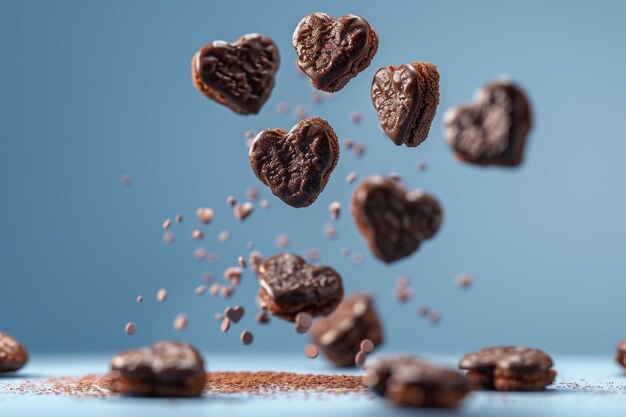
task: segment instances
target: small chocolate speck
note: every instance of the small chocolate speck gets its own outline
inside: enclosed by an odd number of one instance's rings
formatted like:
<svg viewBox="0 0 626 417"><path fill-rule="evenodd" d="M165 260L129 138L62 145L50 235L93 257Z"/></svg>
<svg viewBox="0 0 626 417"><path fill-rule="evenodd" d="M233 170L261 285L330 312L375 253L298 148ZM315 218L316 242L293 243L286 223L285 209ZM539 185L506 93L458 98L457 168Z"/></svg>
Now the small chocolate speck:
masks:
<svg viewBox="0 0 626 417"><path fill-rule="evenodd" d="M175 319L174 318L173 326L176 331L181 331L185 329L187 327L188 323L188 318L186 314L182 313L178 315L177 315Z"/></svg>
<svg viewBox="0 0 626 417"><path fill-rule="evenodd" d="M316 345L312 344L308 344L304 349L305 354L308 358L312 359L316 358L319 354L319 351Z"/></svg>
<svg viewBox="0 0 626 417"><path fill-rule="evenodd" d="M126 334L130 335L134 335L136 332L136 324L133 322L128 322L125 326L125 330Z"/></svg>
<svg viewBox="0 0 626 417"><path fill-rule="evenodd" d="M166 300L168 294L166 289L161 288L161 289L158 290L156 296L157 301L162 302Z"/></svg>
<svg viewBox="0 0 626 417"><path fill-rule="evenodd" d="M349 173L345 179L346 183L351 184L355 181L358 175L356 171L353 171Z"/></svg>
<svg viewBox="0 0 626 417"><path fill-rule="evenodd" d="M229 320L226 316L222 321L220 327L221 332L223 333L227 332L230 328L230 318Z"/></svg>
<svg viewBox="0 0 626 417"><path fill-rule="evenodd" d="M167 229L171 227L172 221L171 223L171 219L168 218L163 222L162 227L163 229Z"/></svg>
<svg viewBox="0 0 626 417"><path fill-rule="evenodd" d="M243 331L240 336L240 339L243 344L247 346L252 344L253 340L253 334L250 332L246 330L247 331Z"/></svg>

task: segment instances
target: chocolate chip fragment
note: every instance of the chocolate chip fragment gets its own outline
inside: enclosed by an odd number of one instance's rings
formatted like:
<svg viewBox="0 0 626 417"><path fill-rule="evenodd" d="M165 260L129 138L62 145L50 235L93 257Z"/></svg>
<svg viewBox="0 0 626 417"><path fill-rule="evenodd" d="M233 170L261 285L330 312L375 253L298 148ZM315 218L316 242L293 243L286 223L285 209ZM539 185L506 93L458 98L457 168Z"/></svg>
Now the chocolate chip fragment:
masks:
<svg viewBox="0 0 626 417"><path fill-rule="evenodd" d="M443 212L439 203L435 197L420 190L406 191L398 185L395 181L378 176L373 176L363 181L354 192L352 199L351 208L357 227L367 240L367 244L375 257L387 264L409 256L418 249L423 241L432 238L438 230L441 222Z"/></svg>
<svg viewBox="0 0 626 417"><path fill-rule="evenodd" d="M275 83L275 74L278 69L280 60L278 48L270 38L257 34L246 34L231 44L221 41L215 41L204 46L192 59L192 79L197 89L207 97L229 107L233 111L242 115L257 114L269 97Z"/></svg>
<svg viewBox="0 0 626 417"><path fill-rule="evenodd" d="M196 210L196 215L199 221L205 224L209 224L212 220L214 215L214 213L212 209L207 207L203 208L201 207Z"/></svg>
<svg viewBox="0 0 626 417"><path fill-rule="evenodd" d="M362 366L364 365L366 360L366 356L365 352L359 350L355 356L354 361L357 366Z"/></svg>
<svg viewBox="0 0 626 417"><path fill-rule="evenodd" d="M157 301L162 302L166 300L167 296L167 290L165 289L159 289L157 292L156 297Z"/></svg>
<svg viewBox="0 0 626 417"><path fill-rule="evenodd" d="M470 391L470 387L463 375L454 370L435 365L414 357L384 357L366 366L363 381L371 390L397 405L416 407L443 408L449 408L456 407L460 402Z"/></svg>
<svg viewBox="0 0 626 417"><path fill-rule="evenodd" d="M337 272L330 267L318 265L311 265L299 256L288 253L282 253L265 260L259 268L259 279L260 287L259 296L263 304L271 314L289 321L294 321L298 313L305 312L314 317L330 314L343 298L343 287L341 278Z"/></svg>
<svg viewBox="0 0 626 417"><path fill-rule="evenodd" d="M231 322L235 324L239 322L243 317L245 313L245 309L241 306L237 306L233 308L229 307L225 309L225 315Z"/></svg>
<svg viewBox="0 0 626 417"><path fill-rule="evenodd" d="M0 332L0 373L14 372L22 368L27 363L29 358L27 350L21 343L11 336L6 333Z"/></svg>
<svg viewBox="0 0 626 417"><path fill-rule="evenodd" d="M247 202L243 204L236 204L233 209L234 214L235 218L239 221L243 221L244 220L252 214L254 207L252 203L248 202Z"/></svg>
<svg viewBox="0 0 626 417"><path fill-rule="evenodd" d="M553 383L557 372L552 369L553 363L552 358L543 351L532 348L509 346L498 346L482 349L465 355L459 362L459 368L467 370L467 378L476 388L491 389L502 391L533 391L542 390L547 386Z"/></svg>
<svg viewBox="0 0 626 417"><path fill-rule="evenodd" d="M360 349L365 353L370 353L374 350L375 346L374 342L372 340L368 339L364 339L361 343L360 345Z"/></svg>
<svg viewBox="0 0 626 417"><path fill-rule="evenodd" d="M515 167L521 163L526 139L532 123L530 104L525 93L516 85L507 81L498 81L488 84L476 92L473 104L457 106L448 110L444 116L444 134L449 145L459 160L483 166L492 165Z"/></svg>
<svg viewBox="0 0 626 417"><path fill-rule="evenodd" d="M339 202L335 201L329 204L329 211L333 220L338 220L341 210L341 205Z"/></svg>
<svg viewBox="0 0 626 417"><path fill-rule="evenodd" d="M171 218L170 220L169 218L165 220L162 226L163 229L167 229L171 227L171 223L172 225Z"/></svg>
<svg viewBox="0 0 626 417"><path fill-rule="evenodd" d="M427 137L439 102L439 74L435 65L431 63L415 62L408 64L380 68L374 76L371 89L371 98L378 115L379 122L382 129L395 145L405 145L409 147L415 147L422 143Z"/></svg>
<svg viewBox="0 0 626 417"><path fill-rule="evenodd" d="M310 79L313 86L323 91L335 92L340 90L356 75L368 67L378 48L378 36L365 19L354 15L346 15L336 19L324 13L313 13L303 18L295 29L293 36L293 44L298 56L297 65Z"/></svg>
<svg viewBox="0 0 626 417"><path fill-rule="evenodd" d="M309 118L298 123L288 132L281 129L264 130L256 136L249 153L249 160L254 173L260 181L271 189L272 193L289 205L297 208L310 206L324 189L339 158L339 146L337 137L331 126L325 120L318 118Z"/></svg>
<svg viewBox="0 0 626 417"><path fill-rule="evenodd" d="M317 358L318 354L319 356L319 351L316 345L312 344L309 344L305 346L304 352L307 357L311 359Z"/></svg>
<svg viewBox="0 0 626 417"><path fill-rule="evenodd" d="M121 352L111 360L111 370L107 375L111 391L132 396L183 397L191 397L200 396L204 388L206 381L203 359L195 348L187 344L169 341L160 341L148 348L143 348Z"/></svg>
<svg viewBox="0 0 626 417"><path fill-rule="evenodd" d="M125 330L126 334L130 335L134 335L136 332L136 324L133 322L128 322L125 326Z"/></svg>
<svg viewBox="0 0 626 417"><path fill-rule="evenodd" d="M186 314L182 313L178 315L177 315L173 323L173 328L178 331L184 330L187 327L188 323L188 317Z"/></svg>
<svg viewBox="0 0 626 417"><path fill-rule="evenodd" d="M243 344L247 346L252 344L253 340L253 334L250 332L246 330L247 331L243 331L240 336L240 339Z"/></svg>
<svg viewBox="0 0 626 417"><path fill-rule="evenodd" d="M370 352L382 343L383 337L382 325L374 307L372 295L364 293L358 293L346 297L339 305L332 314L315 322L311 328L310 333L311 337L330 361L338 366L349 367L355 365L355 355L361 350L365 351L362 346L365 338L372 344L371 349L369 345L365 346Z"/></svg>
<svg viewBox="0 0 626 417"><path fill-rule="evenodd" d="M227 332L230 328L231 320L227 317L224 318L222 318L222 321L220 327L221 332L223 333Z"/></svg>

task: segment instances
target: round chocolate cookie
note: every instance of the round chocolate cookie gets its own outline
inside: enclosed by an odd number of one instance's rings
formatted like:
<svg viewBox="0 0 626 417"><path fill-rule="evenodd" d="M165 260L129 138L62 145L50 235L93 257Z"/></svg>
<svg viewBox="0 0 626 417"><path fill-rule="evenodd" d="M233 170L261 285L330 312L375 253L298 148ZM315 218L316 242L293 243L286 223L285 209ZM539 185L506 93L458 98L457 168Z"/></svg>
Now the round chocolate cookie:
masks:
<svg viewBox="0 0 626 417"><path fill-rule="evenodd" d="M626 339L622 339L618 344L615 359L618 364L623 367L626 368Z"/></svg>
<svg viewBox="0 0 626 417"><path fill-rule="evenodd" d="M468 371L466 375L471 384L477 388L492 389L503 391L533 391L542 390L547 386L553 383L557 372L552 369L553 363L552 358L543 351L532 348L508 346L498 346L483 349L467 354L460 360L459 367Z"/></svg>
<svg viewBox="0 0 626 417"><path fill-rule="evenodd" d="M259 296L262 306L266 308L274 315L289 321L294 321L297 314L305 311L313 317L330 314L343 298L343 285L340 275L332 268L325 266L308 264L305 260L295 254L287 253L282 253L265 260L259 267Z"/></svg>
<svg viewBox="0 0 626 417"><path fill-rule="evenodd" d="M0 373L13 372L22 368L28 362L28 354L26 348L18 341L6 333L0 332Z"/></svg>
<svg viewBox="0 0 626 417"><path fill-rule="evenodd" d="M361 343L368 338L376 347L382 343L382 327L373 303L373 298L370 294L358 293L345 298L330 315L315 321L309 332L310 336L320 348L325 356L336 365L344 367L355 366L355 356L361 349Z"/></svg>
<svg viewBox="0 0 626 417"><path fill-rule="evenodd" d="M107 376L112 391L126 395L141 396L174 397L191 397L200 396L204 388L206 381L203 360L197 350L188 344L170 341L160 341L155 343L149 348L142 348L121 352L111 360L111 370Z"/></svg>
<svg viewBox="0 0 626 417"><path fill-rule="evenodd" d="M469 384L462 374L454 370L432 364L414 357L386 357L378 360L366 366L363 382L371 389L378 394L383 396L392 402L399 405L417 407L446 408L456 407L459 403L470 391Z"/></svg>

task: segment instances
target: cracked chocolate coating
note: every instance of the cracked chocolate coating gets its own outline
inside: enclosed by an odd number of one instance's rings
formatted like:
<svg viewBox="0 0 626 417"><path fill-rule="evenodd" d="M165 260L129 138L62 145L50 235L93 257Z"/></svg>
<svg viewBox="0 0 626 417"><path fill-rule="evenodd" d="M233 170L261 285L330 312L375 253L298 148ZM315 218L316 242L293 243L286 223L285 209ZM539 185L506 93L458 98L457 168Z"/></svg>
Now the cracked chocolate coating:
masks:
<svg viewBox="0 0 626 417"><path fill-rule="evenodd" d="M324 13L313 13L303 18L295 29L293 36L293 42L298 58L297 63L300 68L310 79L312 84L317 88L324 91L335 92L341 89L352 78L368 66L377 50L378 44L378 39L376 34L365 19L354 15L346 15L336 19Z"/></svg>
<svg viewBox="0 0 626 417"><path fill-rule="evenodd" d="M339 147L338 140L331 126L321 118L307 118L297 124L288 132L281 129L266 130L259 133L254 140L249 150L249 160L253 171L262 183L268 186L274 195L278 197L290 206L299 208L311 205L323 190L339 158Z"/></svg>
<svg viewBox="0 0 626 417"><path fill-rule="evenodd" d="M17 371L23 367L28 362L28 353L24 346L18 341L6 333L0 332L0 373Z"/></svg>
<svg viewBox="0 0 626 417"><path fill-rule="evenodd" d="M357 227L367 240L368 245L374 256L386 263L390 263L410 255L420 247L422 241L434 237L441 223L443 212L438 200L433 196L420 190L406 191L393 180L377 176L373 176L363 181L354 192L352 199L351 208Z"/></svg>
<svg viewBox="0 0 626 417"><path fill-rule="evenodd" d="M148 396L169 396L176 397L197 396L201 394L206 380L203 360L197 350L188 344L170 341L160 341L155 343L149 348L143 348L121 352L111 360L111 372L107 375L113 391L131 395Z"/></svg>
<svg viewBox="0 0 626 417"><path fill-rule="evenodd" d="M470 390L469 384L463 375L454 370L432 364L423 360L413 357L401 356L393 357L383 357L366 365L363 379L365 384L376 393L397 404L408 406L423 407L455 407Z"/></svg>
<svg viewBox="0 0 626 417"><path fill-rule="evenodd" d="M448 110L444 117L444 134L448 143L459 160L480 165L518 166L522 161L523 152L527 135L531 127L531 113L529 101L523 91L511 82L500 81L488 84L478 91L472 104L454 107Z"/></svg>
<svg viewBox="0 0 626 417"><path fill-rule="evenodd" d="M415 147L422 143L427 137L439 102L439 76L436 66L430 63L414 62L415 63L380 68L374 76L371 89L371 98L378 115L380 126L393 143L399 146L403 144L410 147Z"/></svg>
<svg viewBox="0 0 626 417"><path fill-rule="evenodd" d="M355 365L355 356L360 350L360 344L365 339L371 340L376 347L382 343L383 335L382 327L373 303L373 297L366 293L358 293L346 297L329 316L315 321L309 332L310 335L328 359L336 365L346 367Z"/></svg>
<svg viewBox="0 0 626 417"><path fill-rule="evenodd" d="M259 271L260 297L272 314L293 321L296 315L301 312L307 312L313 316L325 315L333 311L340 302L343 296L343 287L340 275L332 268L325 266L308 264L305 260L295 254L287 253L282 253L265 260L260 266Z"/></svg>
<svg viewBox="0 0 626 417"><path fill-rule="evenodd" d="M239 114L257 114L270 95L275 83L275 74L278 69L280 60L278 48L270 38L257 34L248 34L231 44L221 41L215 41L204 46L194 57L192 61L192 75L194 83L199 90L209 98L227 106Z"/></svg>

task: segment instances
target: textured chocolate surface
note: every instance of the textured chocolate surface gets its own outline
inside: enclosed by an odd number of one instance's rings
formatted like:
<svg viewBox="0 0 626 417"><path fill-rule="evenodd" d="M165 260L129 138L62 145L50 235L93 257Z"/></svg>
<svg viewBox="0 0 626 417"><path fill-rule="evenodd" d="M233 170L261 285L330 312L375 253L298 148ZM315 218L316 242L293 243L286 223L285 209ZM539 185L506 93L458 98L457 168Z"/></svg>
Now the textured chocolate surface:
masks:
<svg viewBox="0 0 626 417"><path fill-rule="evenodd" d="M264 260L259 269L260 298L265 307L267 307L272 314L293 322L297 314L303 312L308 313L312 316L326 315L333 311L343 297L343 286L341 276L333 269L326 266L308 264L305 260L298 256L290 253L282 253Z"/></svg>
<svg viewBox="0 0 626 417"><path fill-rule="evenodd" d="M458 159L466 162L483 165L517 166L522 162L523 152L527 135L531 127L531 113L529 101L523 91L513 83L504 81L489 83L477 92L473 104L454 107L448 110L444 117L444 133L448 143L453 150Z"/></svg>
<svg viewBox="0 0 626 417"><path fill-rule="evenodd" d="M309 332L310 336L320 348L327 358L336 365L346 367L355 365L355 356L359 351L362 340L369 339L376 347L383 342L383 331L381 323L373 304L373 296L366 293L358 293L346 297L329 316L315 321Z"/></svg>
<svg viewBox="0 0 626 417"><path fill-rule="evenodd" d="M188 344L169 341L155 342L150 348L143 348L121 352L111 360L111 370L107 376L110 382L112 391L128 395L145 396L188 397L199 396L204 388L205 379L204 362L197 350Z"/></svg>
<svg viewBox="0 0 626 417"><path fill-rule="evenodd" d="M311 205L323 190L339 158L339 147L338 140L331 126L321 118L307 118L297 124L288 132L281 129L264 130L257 135L252 144L249 153L249 160L253 171L262 183L266 185L271 189L272 193L291 206L298 208Z"/></svg>
<svg viewBox="0 0 626 417"><path fill-rule="evenodd" d="M394 144L415 147L422 143L427 137L439 102L439 76L436 66L430 63L414 62L415 63L380 68L374 76L371 89L371 98L378 115L380 126Z"/></svg>
<svg viewBox="0 0 626 417"><path fill-rule="evenodd" d="M28 361L28 354L26 348L18 341L6 333L0 332L0 373L17 371L23 367Z"/></svg>
<svg viewBox="0 0 626 417"><path fill-rule="evenodd" d="M365 19L354 15L346 15L336 19L324 13L313 13L303 18L295 29L293 36L293 42L298 58L297 63L299 67L310 79L313 86L324 91L335 92L341 89L346 83L369 65L378 48L378 39L376 34Z"/></svg>
<svg viewBox="0 0 626 417"><path fill-rule="evenodd" d="M364 383L377 394L384 396L391 401L400 405L420 407L431 407L448 408L457 406L460 401L470 390L467 380L457 371L435 365L417 358L416 357L383 357L365 367Z"/></svg>
<svg viewBox="0 0 626 417"><path fill-rule="evenodd" d="M541 390L554 381L556 373L552 368L553 364L552 358L544 352L538 349L524 347L506 346L496 346L479 350L466 355L459 361L459 368L468 370L467 377L475 386L487 389L495 389L505 391L528 391Z"/></svg>
<svg viewBox="0 0 626 417"><path fill-rule="evenodd" d="M280 60L278 49L272 40L262 35L256 34L248 34L231 44L221 41L215 41L204 46L194 57L192 61L192 78L196 87L209 98L227 106L237 113L246 115L258 113L270 95L275 83L275 74L278 69Z"/></svg>
<svg viewBox="0 0 626 417"><path fill-rule="evenodd" d="M405 191L396 181L378 176L373 176L363 181L357 188L352 196L351 210L358 228L367 240L368 245L374 256L386 263L390 263L410 255L420 247L422 241L433 237L438 230L441 223L443 212L439 203L435 197L419 190Z"/></svg>

